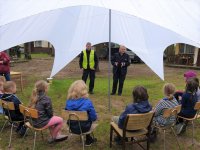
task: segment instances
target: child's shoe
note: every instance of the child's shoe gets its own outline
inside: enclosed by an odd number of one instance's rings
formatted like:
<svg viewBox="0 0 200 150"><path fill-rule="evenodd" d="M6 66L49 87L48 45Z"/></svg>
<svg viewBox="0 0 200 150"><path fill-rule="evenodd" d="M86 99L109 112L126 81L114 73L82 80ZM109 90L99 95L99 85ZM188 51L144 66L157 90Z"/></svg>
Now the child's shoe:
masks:
<svg viewBox="0 0 200 150"><path fill-rule="evenodd" d="M86 140L85 145L86 146L90 146L94 143L98 141L97 140L96 138L92 138L88 140Z"/></svg>

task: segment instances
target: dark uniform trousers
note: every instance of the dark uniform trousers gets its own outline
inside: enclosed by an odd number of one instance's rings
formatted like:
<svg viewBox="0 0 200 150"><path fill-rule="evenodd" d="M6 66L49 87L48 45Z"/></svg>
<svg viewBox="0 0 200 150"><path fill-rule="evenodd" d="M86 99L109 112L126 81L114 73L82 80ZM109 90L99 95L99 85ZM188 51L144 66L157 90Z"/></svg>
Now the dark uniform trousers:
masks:
<svg viewBox="0 0 200 150"><path fill-rule="evenodd" d="M88 69L84 69L83 71L82 80L86 83L88 76L89 75L90 80L89 87L89 91L92 92L94 87L95 75L95 70Z"/></svg>
<svg viewBox="0 0 200 150"><path fill-rule="evenodd" d="M117 89L118 81L119 83L118 90L118 94L121 94L122 92L124 82L126 75L125 71L124 73L120 68L116 70L113 74L113 84L112 93L116 93Z"/></svg>

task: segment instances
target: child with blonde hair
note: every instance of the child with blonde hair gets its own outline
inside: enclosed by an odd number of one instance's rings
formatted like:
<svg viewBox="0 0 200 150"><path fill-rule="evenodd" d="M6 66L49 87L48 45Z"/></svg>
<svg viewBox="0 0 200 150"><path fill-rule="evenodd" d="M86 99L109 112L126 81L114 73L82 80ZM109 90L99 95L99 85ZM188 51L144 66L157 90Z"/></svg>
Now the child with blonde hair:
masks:
<svg viewBox="0 0 200 150"><path fill-rule="evenodd" d="M174 96L175 90L175 85L171 83L166 83L163 87L163 92L165 97L161 100L158 103L155 108L155 122L158 124L163 126L171 124L175 122L176 120L177 119L173 116L168 118L164 118L163 115L164 110L169 108L173 108L177 106L178 104L178 103Z"/></svg>
<svg viewBox="0 0 200 150"><path fill-rule="evenodd" d="M6 81L4 77L2 76L0 76L0 101L3 95L3 85L5 82ZM3 112L3 109L0 105L0 114L4 113Z"/></svg>
<svg viewBox="0 0 200 150"><path fill-rule="evenodd" d="M94 122L97 118L96 112L91 100L88 98L88 94L87 87L84 81L80 80L76 80L78 81L73 82L70 87L68 91L68 93L65 110L82 111L87 111L88 115L88 120L86 121L82 121L81 124L81 129L83 133L89 131L91 127L93 120ZM70 130L74 133L80 134L80 130L77 121L70 121ZM86 137L85 146L89 146L96 141L96 139L91 137L90 134L87 134Z"/></svg>
<svg viewBox="0 0 200 150"><path fill-rule="evenodd" d="M60 132L63 124L63 120L61 117L55 116L53 114L53 110L52 105L51 98L47 96L48 87L48 83L46 81L42 80L35 82L35 86L32 92L31 102L29 107L33 108L38 110L38 117L37 119L33 119L33 126L39 128L49 128L52 137L48 139L48 142L51 143L55 141L59 141L67 139L68 136L66 135L61 135Z"/></svg>

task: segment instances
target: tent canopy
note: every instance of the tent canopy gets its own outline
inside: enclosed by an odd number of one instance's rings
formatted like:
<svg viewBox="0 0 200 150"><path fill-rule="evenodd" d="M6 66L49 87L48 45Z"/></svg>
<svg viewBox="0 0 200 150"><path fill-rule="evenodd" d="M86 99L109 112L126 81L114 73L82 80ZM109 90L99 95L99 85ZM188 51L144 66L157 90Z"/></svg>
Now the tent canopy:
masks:
<svg viewBox="0 0 200 150"><path fill-rule="evenodd" d="M90 41L92 44L96 44L109 41L109 9L112 9L111 26L111 38L112 42L124 45L135 52L161 79L164 79L163 68L163 52L167 46L176 43L185 43L199 47L200 47L200 1L192 0L188 1L184 0L169 1L157 0L123 0L66 0L14 0L16 1L8 0L6 1L0 0L0 51L7 49L13 46L27 42L41 40L49 41L55 47L55 58L53 67L51 77L57 73L67 64L78 55L85 46L86 42Z"/></svg>

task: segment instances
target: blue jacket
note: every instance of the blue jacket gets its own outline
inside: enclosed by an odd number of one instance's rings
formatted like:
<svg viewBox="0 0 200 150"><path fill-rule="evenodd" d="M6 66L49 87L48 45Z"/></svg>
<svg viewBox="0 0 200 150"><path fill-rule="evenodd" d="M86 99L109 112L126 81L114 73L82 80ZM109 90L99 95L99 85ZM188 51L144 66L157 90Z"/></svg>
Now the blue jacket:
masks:
<svg viewBox="0 0 200 150"><path fill-rule="evenodd" d="M24 119L23 114L21 114L19 108L19 104L21 104L21 102L17 96L13 94L3 94L2 98L1 99L8 102L13 102L15 107L15 110L12 110L10 111L11 119L15 121L19 121ZM9 115L7 110L4 109L6 115Z"/></svg>
<svg viewBox="0 0 200 150"><path fill-rule="evenodd" d="M180 115L186 117L194 117L195 113L196 115L196 110L194 110L194 107L197 101L197 96L195 93L194 95L191 93L187 93L187 92L183 94L181 102L182 106L181 104L181 110Z"/></svg>
<svg viewBox="0 0 200 150"><path fill-rule="evenodd" d="M88 115L88 121L81 121L81 126L82 132L86 132L90 130L93 120L94 122L97 118L97 117L95 109L90 99L86 98L81 98L76 100L74 99L70 99L66 101L66 105L65 110L82 111L87 111ZM80 134L79 126L78 125L77 121L70 121L70 128L73 133ZM68 123L69 125L69 122Z"/></svg>
<svg viewBox="0 0 200 150"><path fill-rule="evenodd" d="M142 101L139 103L134 103L127 106L124 112L120 115L118 124L119 128L121 128L122 129L124 125L125 120L127 116L127 114L139 114L146 113L152 110L152 107L149 103L147 99L146 101Z"/></svg>

